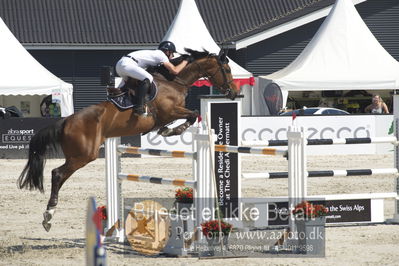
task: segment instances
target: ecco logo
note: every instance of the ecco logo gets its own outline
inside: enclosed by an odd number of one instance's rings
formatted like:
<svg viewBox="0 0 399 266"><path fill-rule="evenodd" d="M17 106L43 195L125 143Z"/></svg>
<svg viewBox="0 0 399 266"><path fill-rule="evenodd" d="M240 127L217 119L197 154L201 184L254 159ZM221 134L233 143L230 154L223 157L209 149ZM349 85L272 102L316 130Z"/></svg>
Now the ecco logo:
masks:
<svg viewBox="0 0 399 266"><path fill-rule="evenodd" d="M165 143L169 145L175 145L179 143L183 143L185 145L192 145L192 133L188 132L184 132L182 135L174 137L163 137L155 133L151 133L147 134L147 140L150 145L160 145L163 143Z"/></svg>
<svg viewBox="0 0 399 266"><path fill-rule="evenodd" d="M370 130L363 126L352 129L348 127L343 127L336 129L331 127L327 127L319 129L313 127L307 128L307 138L312 139L318 139L341 138L365 138L370 137ZM281 128L274 130L268 128L264 128L258 131L252 128L247 128L242 133L242 140L283 140L287 139L287 128Z"/></svg>

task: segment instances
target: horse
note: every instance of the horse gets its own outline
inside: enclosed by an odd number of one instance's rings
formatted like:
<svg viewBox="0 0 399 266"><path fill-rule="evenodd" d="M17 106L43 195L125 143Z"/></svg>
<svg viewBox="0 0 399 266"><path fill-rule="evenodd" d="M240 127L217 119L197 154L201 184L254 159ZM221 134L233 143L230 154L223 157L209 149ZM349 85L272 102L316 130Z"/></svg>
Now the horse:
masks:
<svg viewBox="0 0 399 266"><path fill-rule="evenodd" d="M155 99L147 104L151 114L147 116L138 116L133 109L121 110L108 100L85 108L80 111L60 120L49 126L38 131L30 140L28 156L28 160L17 182L19 189L38 190L44 194L43 181L43 174L46 155L60 147L65 158L64 164L51 171L51 195L44 213L42 225L47 232L52 228L50 221L53 217L58 203L58 197L59 191L64 183L73 173L98 157L100 145L108 138L135 135L156 130L163 136L179 135L196 121L199 111L192 111L185 108L185 100L189 87L200 78L207 78L227 97L234 99L239 91L233 80L227 57L222 51L217 55L204 51L186 50L193 59L173 80L166 79L163 75L154 74L154 80L159 90ZM169 128L165 126L178 119L187 119L184 123L174 128Z"/></svg>

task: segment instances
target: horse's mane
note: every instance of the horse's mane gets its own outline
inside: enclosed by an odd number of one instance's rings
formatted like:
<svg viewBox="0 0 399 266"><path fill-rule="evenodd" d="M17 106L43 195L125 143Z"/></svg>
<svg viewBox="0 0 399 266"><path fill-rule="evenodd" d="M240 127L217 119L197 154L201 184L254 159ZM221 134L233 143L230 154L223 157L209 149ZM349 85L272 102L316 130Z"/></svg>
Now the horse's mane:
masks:
<svg viewBox="0 0 399 266"><path fill-rule="evenodd" d="M194 59L199 59L210 56L210 55L214 55L212 54L211 54L206 50L205 49L202 51L198 51L188 48L183 49L190 55L194 57Z"/></svg>
<svg viewBox="0 0 399 266"><path fill-rule="evenodd" d="M178 57L171 59L170 62L175 66L179 64L185 59L189 56L191 56L195 59L200 59L208 56L213 55L206 50L200 51L192 50L194 49L185 48L184 50L189 54L184 54ZM162 65L154 67L152 67L148 68L147 71L153 75L160 74L167 79L167 80L172 81L174 80L176 76L172 74Z"/></svg>

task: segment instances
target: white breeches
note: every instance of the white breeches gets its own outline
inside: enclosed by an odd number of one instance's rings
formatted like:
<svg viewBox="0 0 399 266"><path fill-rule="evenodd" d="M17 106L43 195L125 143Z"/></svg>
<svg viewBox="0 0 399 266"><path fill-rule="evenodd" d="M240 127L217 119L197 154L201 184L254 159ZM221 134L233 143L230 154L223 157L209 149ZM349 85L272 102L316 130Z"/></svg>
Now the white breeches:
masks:
<svg viewBox="0 0 399 266"><path fill-rule="evenodd" d="M117 73L123 80L119 86L120 87L122 87L129 77L137 79L141 81L147 78L148 79L152 82L153 78L151 74L150 74L144 69L138 66L138 65L135 61L130 58L126 57L123 57L117 62L116 67L116 71Z"/></svg>

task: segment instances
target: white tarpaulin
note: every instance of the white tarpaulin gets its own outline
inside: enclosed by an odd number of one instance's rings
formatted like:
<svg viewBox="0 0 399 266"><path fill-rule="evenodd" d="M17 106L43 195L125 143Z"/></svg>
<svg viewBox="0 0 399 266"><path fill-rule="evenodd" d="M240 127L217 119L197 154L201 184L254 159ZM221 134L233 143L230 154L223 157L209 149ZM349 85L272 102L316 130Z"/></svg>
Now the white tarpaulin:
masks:
<svg viewBox="0 0 399 266"><path fill-rule="evenodd" d="M201 16L194 0L181 0L181 2L177 13L173 21L163 39L163 41L167 40L173 42L176 46L177 52L181 53L185 53L184 48L188 48L200 51L204 49L212 53L219 54L220 48L213 39L208 30ZM253 75L230 59L229 64L231 68L234 79L238 80L242 79L241 85L245 84L245 79L249 81L252 76Z"/></svg>
<svg viewBox="0 0 399 266"><path fill-rule="evenodd" d="M399 64L380 44L368 28L358 13L351 0L337 0L329 14L311 41L297 58L285 68L272 74L260 77L277 83L281 87L285 100L289 91L332 90L385 90L399 89Z"/></svg>
<svg viewBox="0 0 399 266"><path fill-rule="evenodd" d="M60 99L61 116L65 117L73 113L73 89L72 85L63 81L54 75L45 68L29 54L25 48L19 42L8 28L0 17L0 44L1 42L0 56L1 60L0 67L1 78L0 83L0 95L53 95L53 99Z"/></svg>

